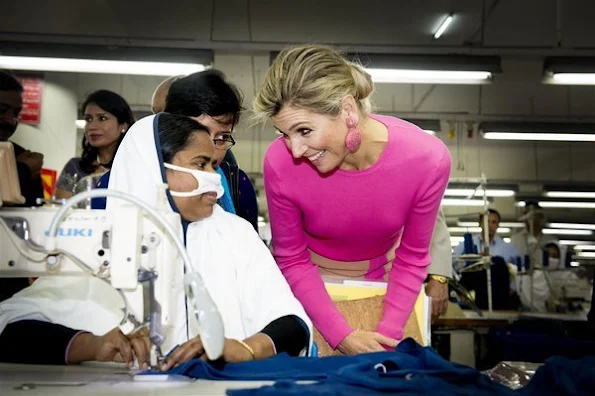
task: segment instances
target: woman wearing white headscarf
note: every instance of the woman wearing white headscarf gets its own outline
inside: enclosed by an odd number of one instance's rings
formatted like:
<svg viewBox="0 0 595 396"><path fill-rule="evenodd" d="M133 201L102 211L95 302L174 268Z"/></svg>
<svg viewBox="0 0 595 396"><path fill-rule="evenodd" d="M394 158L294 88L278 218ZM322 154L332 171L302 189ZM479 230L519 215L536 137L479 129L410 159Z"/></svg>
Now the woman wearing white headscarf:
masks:
<svg viewBox="0 0 595 396"><path fill-rule="evenodd" d="M212 157L214 147L205 127L188 118L162 113L141 120L132 127L123 141L113 163L109 188L126 192L142 199L152 206L157 206L157 186L168 183L167 202L169 209L179 213L183 221L181 228L193 268L203 279L207 289L222 317L225 331L224 360L239 361L265 358L279 352L298 355L310 346L311 323L281 274L270 253L250 224L244 220L221 209L216 203L222 190L219 176L214 172ZM42 279L25 291L0 305L0 332L3 324L32 319L90 332L97 336L112 334L122 317L119 305L102 301L102 291L93 292L92 288L98 280L84 278L76 280L78 287L53 287L50 280ZM174 325L167 344L180 344L169 357L163 369L204 354L195 321L186 311L182 284L173 293L178 315L172 321ZM144 346L132 339L128 348L145 355ZM103 360L122 359L122 347ZM108 199L107 210L113 210L121 201ZM37 297L41 292L45 301L40 303ZM66 355L79 353L67 348ZM64 300L67 307L65 311L60 308ZM62 320L65 313L69 320ZM70 349L77 343L69 343Z"/></svg>

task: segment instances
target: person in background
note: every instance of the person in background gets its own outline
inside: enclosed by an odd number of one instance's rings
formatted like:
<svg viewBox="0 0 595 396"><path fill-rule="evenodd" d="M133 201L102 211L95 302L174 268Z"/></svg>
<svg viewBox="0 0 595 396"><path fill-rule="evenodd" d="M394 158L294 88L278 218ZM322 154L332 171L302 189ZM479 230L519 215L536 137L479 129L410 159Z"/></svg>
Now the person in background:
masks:
<svg viewBox="0 0 595 396"><path fill-rule="evenodd" d="M264 180L271 223L273 252L280 268L317 328L331 347L347 355L383 350L394 345L403 337L403 326L409 317L427 274L430 258L430 244L440 205L450 174L451 159L447 148L440 140L423 132L419 127L397 118L370 114L370 98L374 87L370 76L362 67L347 60L332 48L316 45L302 45L282 50L268 71L254 101L254 112L262 121L270 119L281 137L270 145L265 155ZM388 279L383 316L375 332L355 330L337 308L326 291L322 276L328 274L376 280Z"/></svg>
<svg viewBox="0 0 595 396"><path fill-rule="evenodd" d="M85 132L82 143L82 156L70 159L61 172L56 185L55 198L60 199L70 198L74 194L85 189L84 180L89 180L89 186L94 187L99 177L110 169L116 152L125 134L135 121L133 114L126 100L116 93L106 90L99 90L92 93L87 97L82 106L83 115L85 122Z"/></svg>
<svg viewBox="0 0 595 396"><path fill-rule="evenodd" d="M548 243L557 242L557 239L552 235L546 235L542 232L546 222L545 213L538 203L533 201L527 201L525 205L523 217L525 224L525 229L511 236L511 242L520 254L523 264L527 269L534 268L541 268L543 259L543 251ZM527 259L531 262L526 263Z"/></svg>
<svg viewBox="0 0 595 396"><path fill-rule="evenodd" d="M442 211L440 210L436 219L430 247L431 264L428 268L428 276L426 281L425 294L432 299L432 323L447 312L449 298L448 283L452 276L452 251L449 231L443 215Z"/></svg>
<svg viewBox="0 0 595 396"><path fill-rule="evenodd" d="M501 218L500 213L493 209L488 209L487 216L488 223L489 253L492 258L492 286L493 306L499 309L516 309L518 305L518 291L516 279L517 269L516 265L519 254L512 244L505 242L497 233ZM462 273L461 285L470 290L474 290L476 294L475 303L482 308L487 307L487 287L484 283L486 278L482 273L476 272ZM480 234L472 234L472 242L474 246L474 252L465 252L465 243L461 241L453 250L453 256L455 260L464 253L485 254L487 246L485 239L485 213L479 215ZM501 259L493 259L497 256Z"/></svg>
<svg viewBox="0 0 595 396"><path fill-rule="evenodd" d="M23 87L19 81L10 73L4 70L0 70L0 142L7 142L14 134L17 128L19 121L19 116L22 109L22 99ZM41 177L41 170L43 166L43 154L28 150L11 141L13 145L17 162L17 168L21 190L21 194L25 197L26 201L23 206L37 206L36 200L39 198L44 199Z"/></svg>
<svg viewBox="0 0 595 396"><path fill-rule="evenodd" d="M516 264L519 253L513 245L504 241L501 237L496 234L501 220L501 217L499 212L493 209L488 209L488 221L489 249L490 256L500 256L508 263ZM481 230L481 234L475 234L471 237L475 246L478 254L482 254L486 247L484 229L484 214L479 215L479 222ZM457 258L463 254L464 250L464 242L460 242L454 249L452 257Z"/></svg>
<svg viewBox="0 0 595 396"><path fill-rule="evenodd" d="M17 169L21 193L25 199L23 206L37 206L36 200L44 198L41 176L41 171L43 164L43 154L28 150L11 141L17 162ZM22 98L23 88L19 81L8 71L0 70L0 142L8 142L17 129L20 113L22 109ZM29 278L1 278L0 283L0 301L7 299L15 293L29 285Z"/></svg>
<svg viewBox="0 0 595 396"><path fill-rule="evenodd" d="M165 111L166 103L166 98L170 87L173 82L180 78L185 77L181 75L179 76L172 76L167 78L160 83L155 90L153 94L151 102L152 104L152 109L153 115Z"/></svg>

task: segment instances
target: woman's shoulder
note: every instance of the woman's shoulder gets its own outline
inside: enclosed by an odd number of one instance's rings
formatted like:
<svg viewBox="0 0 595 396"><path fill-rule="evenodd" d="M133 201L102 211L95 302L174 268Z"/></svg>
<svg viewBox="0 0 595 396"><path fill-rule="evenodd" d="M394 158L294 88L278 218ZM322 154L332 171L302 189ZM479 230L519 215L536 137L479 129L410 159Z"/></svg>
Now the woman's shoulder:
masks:
<svg viewBox="0 0 595 396"><path fill-rule="evenodd" d="M87 173L83 171L81 164L81 158L79 157L73 157L67 161L63 168L62 173L64 173L72 175L76 174L82 176L83 176Z"/></svg>
<svg viewBox="0 0 595 396"><path fill-rule="evenodd" d="M391 145L391 148L399 152L399 158L405 158L409 161L414 160L430 165L434 165L439 162L443 161L445 157L450 158L449 150L441 139L426 132L416 125L410 122L394 117L374 114L370 116L386 125L390 135L390 139L396 144Z"/></svg>

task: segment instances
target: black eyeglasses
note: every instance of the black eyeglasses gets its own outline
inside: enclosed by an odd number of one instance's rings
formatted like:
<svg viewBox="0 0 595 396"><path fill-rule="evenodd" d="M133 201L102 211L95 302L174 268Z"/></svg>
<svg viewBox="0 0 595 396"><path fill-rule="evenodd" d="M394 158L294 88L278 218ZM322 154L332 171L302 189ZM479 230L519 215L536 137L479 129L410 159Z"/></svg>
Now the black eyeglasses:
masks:
<svg viewBox="0 0 595 396"><path fill-rule="evenodd" d="M214 144L217 149L225 150L229 149L233 146L235 145L235 141L231 135L220 135L222 136L218 136L213 139Z"/></svg>

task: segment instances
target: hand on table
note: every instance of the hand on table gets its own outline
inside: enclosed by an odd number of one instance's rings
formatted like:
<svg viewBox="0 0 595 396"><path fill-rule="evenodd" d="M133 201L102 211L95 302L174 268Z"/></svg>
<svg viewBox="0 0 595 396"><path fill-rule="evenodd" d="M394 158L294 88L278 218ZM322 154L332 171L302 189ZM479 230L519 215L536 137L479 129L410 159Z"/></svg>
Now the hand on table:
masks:
<svg viewBox="0 0 595 396"><path fill-rule="evenodd" d="M399 341L375 332L355 330L346 337L336 348L345 355L353 355L362 353L386 351L385 347L395 348Z"/></svg>
<svg viewBox="0 0 595 396"><path fill-rule="evenodd" d="M141 368L148 368L148 364L150 355L150 342L147 336L125 336L118 327L114 329L102 336L96 336L90 333L82 333L76 336L71 345L68 355L68 362L74 364L89 361L112 362L120 362L125 363L130 367L136 358Z"/></svg>
<svg viewBox="0 0 595 396"><path fill-rule="evenodd" d="M268 337L259 333L243 341L255 352L254 356L246 347L236 340L232 339L225 339L223 353L221 359L226 362L233 363L242 362L257 359L261 359L274 355L273 345ZM208 357L206 353L199 337L195 337L176 348L167 358L160 368L163 372L173 367L191 360L197 358L207 361Z"/></svg>

